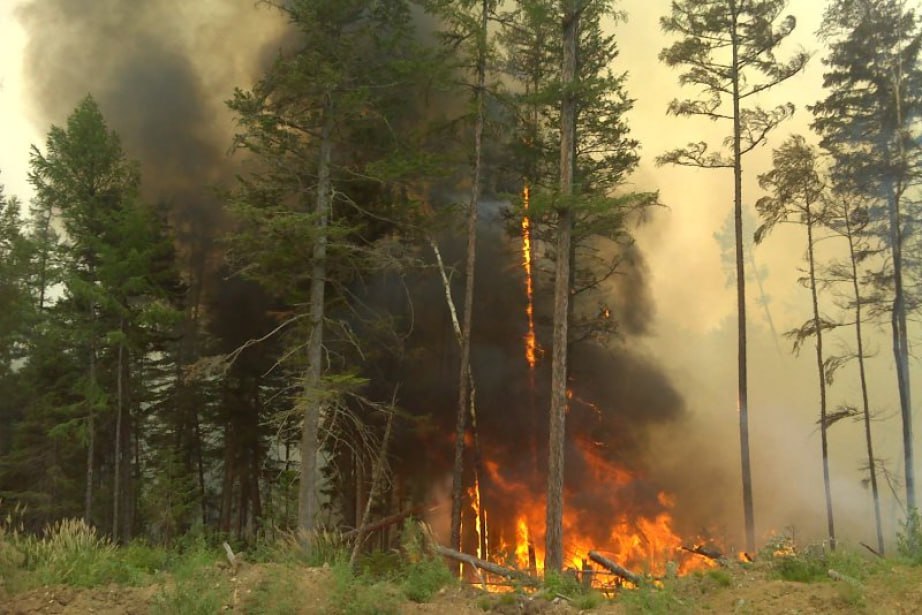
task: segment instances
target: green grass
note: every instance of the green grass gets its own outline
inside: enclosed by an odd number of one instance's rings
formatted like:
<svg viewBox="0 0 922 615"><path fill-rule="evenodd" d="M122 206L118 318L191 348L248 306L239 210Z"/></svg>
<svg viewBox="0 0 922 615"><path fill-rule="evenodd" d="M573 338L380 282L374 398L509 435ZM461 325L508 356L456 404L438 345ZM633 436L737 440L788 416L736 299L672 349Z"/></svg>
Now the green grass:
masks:
<svg viewBox="0 0 922 615"><path fill-rule="evenodd" d="M298 591L298 586L295 574L296 569L288 565L276 566L263 578L246 599L246 613L254 615L288 615L298 613L300 598Z"/></svg>

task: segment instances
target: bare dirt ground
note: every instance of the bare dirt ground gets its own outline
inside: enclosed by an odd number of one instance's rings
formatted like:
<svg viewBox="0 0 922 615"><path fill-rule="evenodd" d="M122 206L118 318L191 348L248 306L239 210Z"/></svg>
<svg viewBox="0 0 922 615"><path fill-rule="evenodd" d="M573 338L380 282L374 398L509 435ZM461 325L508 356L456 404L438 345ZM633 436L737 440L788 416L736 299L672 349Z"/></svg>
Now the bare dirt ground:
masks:
<svg viewBox="0 0 922 615"><path fill-rule="evenodd" d="M907 614L922 613L922 568L897 565L886 565L863 580L825 580L809 583L781 581L765 567L734 567L719 578L706 575L675 580L664 589L652 590L601 603L590 612L606 615L641 613L825 614L830 613ZM339 612L332 588L335 582L329 568L290 568L269 564L246 566L234 576L227 570L226 601L221 611L233 613L291 613L318 614ZM44 587L13 596L0 596L0 614L41 613L141 614L150 612L164 586L126 587L112 586L101 588ZM430 602L422 604L402 601L399 608L400 615L470 615L487 613L561 615L580 612L565 598L554 601L525 595L513 596L488 595L467 585L445 588ZM283 573L291 576L293 583L283 592L266 592L265 587Z"/></svg>

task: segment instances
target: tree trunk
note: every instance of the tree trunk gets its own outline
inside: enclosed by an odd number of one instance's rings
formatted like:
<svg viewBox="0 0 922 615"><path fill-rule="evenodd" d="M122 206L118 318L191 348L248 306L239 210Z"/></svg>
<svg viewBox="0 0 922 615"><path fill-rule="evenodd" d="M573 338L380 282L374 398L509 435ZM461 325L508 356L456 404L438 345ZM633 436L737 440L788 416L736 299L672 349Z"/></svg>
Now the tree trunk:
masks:
<svg viewBox="0 0 922 615"><path fill-rule="evenodd" d="M744 248L743 243L741 137L739 34L737 30L737 21L739 8L736 0L731 0L732 22L732 68L733 129L734 211L737 295L738 331L738 403L741 463L746 548L749 553L755 552L755 533L750 456L748 402L747 349Z"/></svg>
<svg viewBox="0 0 922 615"><path fill-rule="evenodd" d="M820 425L822 460L825 500L827 519L827 533L830 543L830 549L835 550L836 542L828 457L827 393L824 363L822 325L818 304L818 296L816 284L815 265L814 237L813 233L814 223L811 204L808 200L806 204L808 245L808 257L811 297L813 313L814 327L816 334L816 358L819 381L820 401Z"/></svg>
<svg viewBox="0 0 922 615"><path fill-rule="evenodd" d="M477 225L477 210L481 192L482 158L482 146L485 118L485 85L488 0L482 0L480 28L477 33L478 43L476 77L476 118L474 134L474 163L471 193L467 215L467 251L465 269L465 287L460 339L461 351L459 377L459 393L456 420L456 435L452 481L451 548L461 551L461 515L463 500L464 437L472 392L471 387L471 364L470 359L473 301L475 277Z"/></svg>
<svg viewBox="0 0 922 615"><path fill-rule="evenodd" d="M851 275L855 304L855 324L856 344L862 400L863 417L868 461L868 467L874 507L877 544L877 552L884 555L884 544L879 493L876 470L876 461L874 457L868 387L866 374L862 327L862 297L860 289L853 231L850 217L851 213L846 202L844 216L849 247L849 257L851 268Z"/></svg>
<svg viewBox="0 0 922 615"><path fill-rule="evenodd" d="M90 307L92 328L91 335L88 372L90 395L87 425L87 455L85 475L84 520L87 524L91 523L93 500L94 461L95 453L95 417L96 395L96 340L95 331L96 321L94 304L91 300Z"/></svg>
<svg viewBox="0 0 922 615"><path fill-rule="evenodd" d="M579 22L582 5L582 0L566 0L564 4L562 81L565 89L561 104L560 177L560 192L557 216L558 220L554 301L552 369L546 522L545 573L561 571L563 563L563 499L565 434L568 376L568 328L571 279L571 254L572 216L571 212L575 166L576 120L577 51L579 38Z"/></svg>
<svg viewBox="0 0 922 615"><path fill-rule="evenodd" d="M332 159L332 105L328 100L323 111L323 123L320 136L316 204L316 218L317 234L312 251L310 297L309 303L311 330L307 348L307 369L304 377L303 392L305 407L302 428L299 493L298 527L303 532L309 533L314 530L319 509L319 494L320 470L318 462L319 446L319 432L322 397L319 393L323 371L322 361L325 302L327 227L332 205L331 165ZM308 541L307 548L312 548Z"/></svg>
<svg viewBox="0 0 922 615"><path fill-rule="evenodd" d="M894 278L894 296L891 321L893 342L893 351L897 375L902 428L907 509L916 509L913 444L913 436L908 364L908 341L906 330L905 300L902 279L902 239L899 202L891 187L888 199L888 206L890 222L890 239Z"/></svg>
<svg viewBox="0 0 922 615"><path fill-rule="evenodd" d="M391 407L381 443L381 447L373 469L372 482L369 495L362 516L361 521L357 529L355 541L350 558L350 567L354 565L368 532L368 527L370 523L372 509L384 486L384 474L386 463L387 452L390 440L394 418L396 410Z"/></svg>
<svg viewBox="0 0 922 615"><path fill-rule="evenodd" d="M116 394L116 414L114 462L113 501L112 534L113 541L120 541L119 523L120 519L119 515L120 511L122 456L122 433L124 402L124 386L123 377L124 355L124 340L120 338L117 355ZM125 333L124 318L120 323L120 332L123 337Z"/></svg>

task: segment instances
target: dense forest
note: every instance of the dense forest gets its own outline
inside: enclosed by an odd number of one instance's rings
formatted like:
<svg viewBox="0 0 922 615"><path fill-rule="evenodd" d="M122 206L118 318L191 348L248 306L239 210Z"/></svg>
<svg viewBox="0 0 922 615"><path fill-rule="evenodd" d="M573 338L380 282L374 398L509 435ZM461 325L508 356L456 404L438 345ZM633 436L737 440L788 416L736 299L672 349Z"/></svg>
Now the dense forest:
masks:
<svg viewBox="0 0 922 615"><path fill-rule="evenodd" d="M671 496L644 477L645 427L685 415L681 394L661 369L631 351L630 340L651 318L634 230L651 210L673 205L629 181L642 153L626 119L634 104L611 24L626 17L612 0L293 0L271 4L289 23L283 39L264 59L260 78L223 94L236 123L228 154L238 172L219 180L195 160L195 146L163 147L160 166L151 179L90 91L29 151L31 200L0 192L0 513L14 512L26 531L37 532L62 519L81 518L121 544L139 538L168 545L193 532L247 541L298 531L309 549L321 531L352 532L358 550L377 521L386 523L368 544L388 545L388 528L407 515L426 517L449 547L490 560L509 550L521 567L561 569L586 547L609 547L633 566L684 544L668 517ZM720 137L662 152L656 163L725 171L721 202L732 212L738 330L738 407L724 409L729 421L739 421L743 520L727 533L742 551L757 548L749 422L747 348L745 243L773 242L772 229L788 223L803 227L803 325L787 334L796 351L815 353L815 413L824 479L825 541L836 547L835 494L830 478L827 432L857 418L879 554L890 540L880 513L885 472L874 449L877 410L867 384L869 361L892 364L902 439L901 462L885 474L911 521L916 507L911 380L915 377L911 325L922 307L922 249L918 228L922 173L922 14L901 0L829 0L820 32L821 58L786 44L797 23L782 0L676 0L662 6L661 26L670 43L658 53L689 98L657 101L668 115L712 120ZM750 156L795 112L793 103L763 106L766 93L789 100L786 83L809 62L823 62L824 96L808 106L813 133L788 137L773 152L771 169L749 167ZM860 382L860 397L836 407L831 396L841 379ZM866 345L874 327L886 331L889 347L875 355ZM759 176L760 193L743 193L742 173ZM625 537L637 534L656 545L631 547ZM749 226L744 210L753 206L759 221ZM833 331L847 346L829 344Z"/></svg>

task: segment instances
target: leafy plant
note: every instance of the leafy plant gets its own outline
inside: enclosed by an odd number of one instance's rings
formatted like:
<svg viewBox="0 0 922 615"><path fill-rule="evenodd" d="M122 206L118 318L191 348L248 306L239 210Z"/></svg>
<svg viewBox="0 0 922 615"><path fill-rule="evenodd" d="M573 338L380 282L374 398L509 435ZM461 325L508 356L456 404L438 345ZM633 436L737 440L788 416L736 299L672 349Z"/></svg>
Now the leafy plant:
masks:
<svg viewBox="0 0 922 615"><path fill-rule="evenodd" d="M912 508L901 525L901 531L897 533L897 549L900 555L908 560L914 565L922 565L922 518L917 508Z"/></svg>

